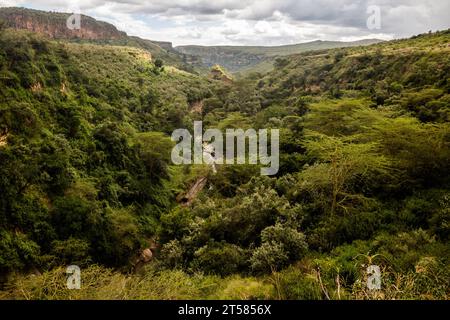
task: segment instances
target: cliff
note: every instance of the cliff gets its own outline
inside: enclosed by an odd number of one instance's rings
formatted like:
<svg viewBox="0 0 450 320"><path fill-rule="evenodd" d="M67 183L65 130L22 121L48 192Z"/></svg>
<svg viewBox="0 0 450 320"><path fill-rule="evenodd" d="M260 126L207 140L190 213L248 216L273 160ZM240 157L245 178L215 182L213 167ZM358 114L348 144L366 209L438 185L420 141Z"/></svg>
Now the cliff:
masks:
<svg viewBox="0 0 450 320"><path fill-rule="evenodd" d="M118 30L111 24L97 20L89 16L81 15L81 28L72 30L67 27L67 19L72 15L68 13L63 13L47 12L36 10L20 8L0 8L0 20L4 21L6 27L17 29L23 29L42 34L54 39L73 39L96 40L115 40L125 38L127 34Z"/></svg>
<svg viewBox="0 0 450 320"><path fill-rule="evenodd" d="M67 27L67 20L73 14L67 13L49 12L23 8L12 7L10 8L0 8L0 26L13 29L26 30L44 35L52 39L80 42L91 42L97 44L136 47L147 51L151 53L152 57L161 59L168 65L172 65L188 71L192 69L183 60L183 55L174 49L171 42L156 41L144 39L134 36L129 36L124 32L120 31L113 25L109 23L97 20L91 17L85 15L81 15L80 24L81 28L72 30Z"/></svg>
<svg viewBox="0 0 450 320"><path fill-rule="evenodd" d="M293 45L275 46L204 46L191 45L175 47L175 50L185 55L197 57L197 61L192 61L193 64L202 65L210 68L217 64L223 66L232 73L241 72L246 70L253 69L259 66L260 71L268 71L272 68L272 64L276 57L282 57L309 51L323 50L346 47L365 46L381 42L381 40L373 39L350 42L328 41L315 41Z"/></svg>

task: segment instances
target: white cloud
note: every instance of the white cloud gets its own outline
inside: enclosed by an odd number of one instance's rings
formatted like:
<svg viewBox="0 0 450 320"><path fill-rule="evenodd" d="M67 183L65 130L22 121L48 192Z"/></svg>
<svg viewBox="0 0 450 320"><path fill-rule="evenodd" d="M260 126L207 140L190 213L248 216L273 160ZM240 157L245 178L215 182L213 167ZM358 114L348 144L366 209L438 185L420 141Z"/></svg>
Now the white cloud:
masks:
<svg viewBox="0 0 450 320"><path fill-rule="evenodd" d="M18 6L25 2L26 1L10 0L0 0L0 7L7 7Z"/></svg>
<svg viewBox="0 0 450 320"><path fill-rule="evenodd" d="M71 5L75 4L79 6L82 12L112 23L127 33L150 39L172 41L175 45L186 44L216 45L221 44L248 45L277 45L309 41L318 39L327 40L352 40L375 37L385 39L409 36L430 30L445 29L449 27L450 0L425 0L421 1L397 0L225 0L114 0L109 1L99 0L73 0L69 1L55 0L34 0L30 2L22 0L0 0L0 4L11 6L16 5L48 10L72 11ZM367 28L366 22L368 17L366 10L369 5L378 5L381 9L381 29L375 33Z"/></svg>

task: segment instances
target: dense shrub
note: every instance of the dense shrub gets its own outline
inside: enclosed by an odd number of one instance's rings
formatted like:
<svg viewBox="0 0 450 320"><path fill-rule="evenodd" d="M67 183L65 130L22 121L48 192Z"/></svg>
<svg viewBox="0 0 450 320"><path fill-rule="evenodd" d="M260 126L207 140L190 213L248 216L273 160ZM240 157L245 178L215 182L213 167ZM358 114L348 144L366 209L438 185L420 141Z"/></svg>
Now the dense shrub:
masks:
<svg viewBox="0 0 450 320"><path fill-rule="evenodd" d="M233 244L221 243L209 243L209 244L198 249L194 254L194 259L192 262L192 266L197 270L201 270L207 273L216 274L223 276L234 274L246 270L248 253L243 249Z"/></svg>

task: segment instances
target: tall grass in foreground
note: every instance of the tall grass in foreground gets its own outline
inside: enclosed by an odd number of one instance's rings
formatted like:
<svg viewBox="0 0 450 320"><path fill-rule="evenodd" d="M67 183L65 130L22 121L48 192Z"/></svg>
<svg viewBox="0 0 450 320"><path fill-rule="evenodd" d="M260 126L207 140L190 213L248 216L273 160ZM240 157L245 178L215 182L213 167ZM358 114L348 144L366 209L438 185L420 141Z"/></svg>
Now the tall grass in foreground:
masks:
<svg viewBox="0 0 450 320"><path fill-rule="evenodd" d="M82 270L81 279L81 290L67 290L65 268L58 268L40 275L14 276L0 294L0 299L37 300L171 300L194 299L234 299L238 300L261 299L277 300L282 299L314 300L327 299L337 300L360 299L448 299L448 275L448 270L434 271L431 261L423 261L414 271L403 275L385 269L382 290L370 292L365 285L365 274L351 286L346 286L344 277L324 268L310 269L307 273L302 265L294 266L280 272L274 272L270 275L258 278L252 277L233 276L224 278L200 274L191 275L179 270L166 270L158 271L154 266L148 266L138 274L127 275L95 265Z"/></svg>

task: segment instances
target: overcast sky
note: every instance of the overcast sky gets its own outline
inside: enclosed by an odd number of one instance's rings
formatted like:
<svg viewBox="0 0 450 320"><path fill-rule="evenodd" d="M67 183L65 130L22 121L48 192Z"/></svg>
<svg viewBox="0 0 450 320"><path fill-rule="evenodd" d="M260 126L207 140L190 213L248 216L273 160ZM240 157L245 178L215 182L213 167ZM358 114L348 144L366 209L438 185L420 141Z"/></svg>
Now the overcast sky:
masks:
<svg viewBox="0 0 450 320"><path fill-rule="evenodd" d="M450 27L450 0L229 0L117 0L113 1L93 0L64 1L59 0L0 0L0 6L18 6L46 10L69 12L80 12L111 23L129 34L149 39L170 41L177 45L191 44L206 45L275 45L299 43L314 40L340 40L347 41L368 38L392 39L406 37L431 30L442 30ZM368 29L367 21L375 11L366 12L373 4L380 8L380 20L381 24L379 29Z"/></svg>

